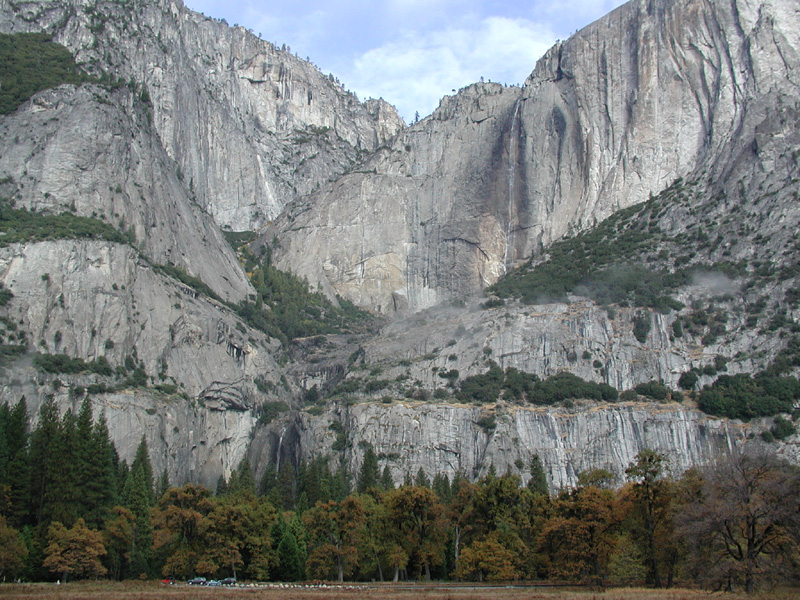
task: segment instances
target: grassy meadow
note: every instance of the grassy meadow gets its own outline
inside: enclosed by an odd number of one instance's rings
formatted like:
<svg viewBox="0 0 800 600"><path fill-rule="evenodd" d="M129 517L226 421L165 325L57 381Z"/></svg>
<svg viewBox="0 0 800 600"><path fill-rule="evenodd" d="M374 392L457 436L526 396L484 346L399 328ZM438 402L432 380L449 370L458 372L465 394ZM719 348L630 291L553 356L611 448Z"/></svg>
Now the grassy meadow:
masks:
<svg viewBox="0 0 800 600"><path fill-rule="evenodd" d="M800 590L791 588L774 589L751 595L740 593L711 593L707 591L682 589L652 589L622 588L598 590L527 586L523 587L442 585L381 585L333 586L324 588L280 587L264 587L208 588L183 585L169 586L156 582L111 582L107 581L89 582L84 581L58 585L52 583L0 584L0 598L18 600L50 599L57 600L141 600L181 598L227 600L263 599L268 600L334 600L353 599L376 600L623 600L706 600L710 598L723 598L727 600L790 600L800 597Z"/></svg>

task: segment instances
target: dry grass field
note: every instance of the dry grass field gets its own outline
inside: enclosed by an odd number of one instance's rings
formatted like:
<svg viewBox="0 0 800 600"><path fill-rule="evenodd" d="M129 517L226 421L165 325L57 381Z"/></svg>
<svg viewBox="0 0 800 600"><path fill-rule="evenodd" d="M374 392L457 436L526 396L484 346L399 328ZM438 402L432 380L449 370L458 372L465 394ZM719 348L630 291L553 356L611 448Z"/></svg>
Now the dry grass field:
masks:
<svg viewBox="0 0 800 600"><path fill-rule="evenodd" d="M621 588L601 591L596 590L535 587L486 587L406 585L401 587L389 586L352 586L317 588L283 588L271 587L249 588L207 588L182 585L167 586L154 582L77 582L59 586L51 583L25 584L0 584L0 598L18 600L153 600L162 598L171 599L247 600L251 599L280 600L472 600L706 600L713 597L728 600L791 600L800 597L800 589L780 589L749 596L745 594L714 594L704 591L680 589L662 590Z"/></svg>

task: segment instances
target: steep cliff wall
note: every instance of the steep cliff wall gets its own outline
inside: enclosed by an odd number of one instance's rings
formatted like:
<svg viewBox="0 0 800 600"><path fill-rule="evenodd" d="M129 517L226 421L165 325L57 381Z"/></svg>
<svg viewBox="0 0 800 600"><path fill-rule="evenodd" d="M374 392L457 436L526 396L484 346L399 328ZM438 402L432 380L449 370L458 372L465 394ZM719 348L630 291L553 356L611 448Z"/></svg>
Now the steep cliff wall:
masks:
<svg viewBox="0 0 800 600"><path fill-rule="evenodd" d="M124 364L127 356L133 356L137 366L141 363L152 384L173 383L193 398L213 397L212 388L228 387L243 406L252 407L261 397L252 382L257 375L273 381L280 377L264 334L246 330L230 310L172 279L154 271L129 247L102 241L65 240L26 244L16 244L0 249L0 281L15 296L3 309L4 316L27 332L30 350L94 360L104 355L113 368Z"/></svg>
<svg viewBox="0 0 800 600"><path fill-rule="evenodd" d="M273 46L241 27L233 27L186 9L180 0L153 0L122 3L109 1L57 0L15 2L3 0L0 4L0 31L7 33L45 30L74 53L78 62L91 72L140 84L152 103L153 125L169 156L175 161L185 186L220 225L236 230L254 230L276 216L290 199L305 194L353 166L364 152L370 152L404 126L396 111L382 100L364 104L311 64Z"/></svg>
<svg viewBox="0 0 800 600"><path fill-rule="evenodd" d="M257 415L249 410L226 410L187 401L183 398L140 389L92 395L92 407L95 417L103 413L107 421L109 432L121 459L132 462L142 437L146 439L154 472L159 473L166 469L172 485L181 485L186 482L201 483L213 489L220 475L229 476L246 454L257 422ZM66 378L37 374L30 369L18 368L13 374L20 379L5 382L0 393L0 398L14 405L23 394L30 412L35 416L46 396L54 396L62 412L70 409L76 414L84 398L74 396L68 385L54 389L52 381Z"/></svg>
<svg viewBox="0 0 800 600"><path fill-rule="evenodd" d="M538 64L523 90L479 83L443 100L438 111L403 133L364 166L361 173L348 175L292 208L270 228L265 240L278 236L277 262L361 304L387 312L421 309L492 283L519 260L541 251L563 235L586 229L618 209L646 200L676 178L716 169L719 174L739 160L740 151L754 143L757 128L782 99L797 98L798 14L789 0L718 2L689 0L678 2L635 0L555 46Z"/></svg>
<svg viewBox="0 0 800 600"><path fill-rule="evenodd" d="M114 373L108 375L49 373L35 367L30 353L3 366L0 401L14 404L24 395L32 419L47 396L55 396L61 410L77 409L87 393L91 395L95 414L105 413L111 435L123 459L131 460L142 434L147 438L155 468L167 468L173 482L198 481L212 486L221 473L228 474L245 456L258 418L261 403L273 401L291 403L295 394L272 357L274 349L262 333L247 330L228 308L155 271L130 247L103 241L66 240L12 245L0 249L0 282L15 296L1 309L5 335L9 324L26 333L29 350L49 354L65 354L91 361L104 356ZM141 367L145 377L130 383L131 369Z"/></svg>
<svg viewBox="0 0 800 600"><path fill-rule="evenodd" d="M64 86L40 93L13 114L3 118L0 130L0 178L6 182L0 186L0 196L14 202L17 207L55 214L67 211L77 215L101 219L122 231L128 231L139 248L155 264L171 263L200 278L224 300L239 302L252 293L252 288L236 257L212 219L198 206L176 176L176 164L166 155L150 122L149 106L141 101L126 87L113 91L89 85L80 87Z"/></svg>
<svg viewBox="0 0 800 600"><path fill-rule="evenodd" d="M792 71L800 57L798 30L800 17L790 1L739 0L732 2L690 0L679 2L632 1L554 47L541 59L526 84L520 117L522 168L527 171L524 180L535 182L526 201L530 216L545 244L569 232L586 228L616 210L646 199L676 179L731 159L731 149L752 143L755 129L780 96L796 97L800 81Z"/></svg>
<svg viewBox="0 0 800 600"><path fill-rule="evenodd" d="M678 315L623 308L609 310L581 300L570 305L558 304L528 306L513 304L497 309L483 310L476 305L464 310L445 309L424 311L408 319L395 322L385 328L379 338L365 342L363 346L365 368L382 370L374 379L411 381L428 390L447 389L448 380L439 375L454 368L461 378L485 372L491 360L504 369L511 367L546 378L563 371L571 372L588 381L604 382L620 390L628 390L643 382L661 381L676 390L681 374L694 368L700 370L724 358L727 373L753 372L763 369L784 343L777 335L739 334L747 315L730 313L729 332L721 333L715 344L703 344L702 339L708 329L675 337L673 327ZM644 314L650 330L641 342L634 334L634 319ZM350 377L363 377L364 373L353 368Z"/></svg>
<svg viewBox="0 0 800 600"><path fill-rule="evenodd" d="M130 244L81 239L7 244L0 247L0 281L14 295L0 314L27 334L28 355L7 364L1 378L0 401L15 402L24 393L33 413L48 394L56 395L61 408L75 407L89 387L124 458L130 459L144 432L157 470L167 467L175 483L191 480L212 484L247 455L261 474L269 462L340 452L355 471L369 441L398 480L417 469L479 476L491 466L523 473L533 452L543 457L552 487L572 484L580 470L605 467L620 476L637 451L648 446L668 454L676 471L707 461L765 427L708 419L687 405L591 405L542 409L503 405L457 406L440 372L457 369L463 377L483 372L492 361L544 377L565 370L624 390L654 378L674 387L681 372L728 360L728 373L762 369L782 346L800 314L794 299L800 183L797 86L798 13L790 0L702 2L635 1L552 49L522 89L481 82L443 99L433 116L407 129L382 101L359 102L316 69L246 32L187 11L179 2L0 1L0 31L48 31L73 50L89 70L133 81L121 86L64 86L41 93L0 122L0 196L30 210L94 217L130 234ZM588 228L618 208L639 202L685 173L697 183L678 199L634 215L659 230L648 262L664 252L667 267L702 261L723 263L742 278L717 286L691 280L675 292L686 307L666 314L627 306L603 308L573 295L572 302L481 309L469 295L493 282L532 253L545 252L556 238ZM276 216L292 200L259 243L272 245L276 263L335 293L399 318L373 339L303 340L286 349L245 325L230 309L169 277L156 264L172 263L199 277L226 302L249 298L254 290L216 225L251 229ZM104 356L119 375L47 373L32 366L36 351L94 360ZM675 335L676 318L692 319L694 312L730 312L713 342L705 330ZM341 382L359 391L302 411L314 383L326 393ZM282 416L269 426L259 419L262 402L286 402ZM146 373L145 381L126 383L129 360ZM439 404L399 402L439 391ZM635 316L651 325L643 340L633 333ZM751 312L762 294L767 313Z"/></svg>
<svg viewBox="0 0 800 600"><path fill-rule="evenodd" d="M338 455L333 443L345 441L344 460L356 473L363 459L364 442L371 444L379 459L381 470L388 465L396 483L400 484L408 473L413 478L421 467L431 478L434 474L463 475L472 479L485 475L492 465L499 474L509 470L527 481L531 456L538 454L546 466L549 486L554 490L575 484L580 471L603 468L612 472L620 485L625 480L624 471L641 449L650 448L667 455L672 473L679 475L689 467L704 464L729 451L744 440L751 428L708 418L698 411L673 404L630 404L533 409L414 403L397 403L392 405L368 404L335 407L318 418L303 414L268 433L261 431L254 440L251 452L257 465L324 454ZM495 428L481 427L480 418L490 414L494 416ZM342 427L331 427L331 423L340 423Z"/></svg>

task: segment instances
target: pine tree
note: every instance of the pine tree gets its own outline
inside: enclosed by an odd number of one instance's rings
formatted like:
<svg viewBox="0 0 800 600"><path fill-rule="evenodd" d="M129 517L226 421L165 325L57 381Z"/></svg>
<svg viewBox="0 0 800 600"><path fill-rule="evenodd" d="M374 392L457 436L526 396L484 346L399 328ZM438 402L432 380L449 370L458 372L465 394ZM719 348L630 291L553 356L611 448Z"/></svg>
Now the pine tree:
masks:
<svg viewBox="0 0 800 600"><path fill-rule="evenodd" d="M530 478L527 484L528 489L535 494L542 495L549 495L549 490L546 477L542 463L538 454L534 454L531 459L530 464Z"/></svg>
<svg viewBox="0 0 800 600"><path fill-rule="evenodd" d="M276 572L278 580L292 582L304 579L304 564L297 541L290 527L285 526L280 540L277 547L278 567Z"/></svg>
<svg viewBox="0 0 800 600"><path fill-rule="evenodd" d="M449 504L452 498L452 489L447 474L437 473L433 480L432 487L433 491L435 492L443 504Z"/></svg>
<svg viewBox="0 0 800 600"><path fill-rule="evenodd" d="M272 502L272 493L275 487L277 475L275 469L275 465L270 462L267 466L259 484L259 495L268 497Z"/></svg>
<svg viewBox="0 0 800 600"><path fill-rule="evenodd" d="M285 460L281 465L278 475L274 491L275 495L276 506L284 510L293 510L295 502L295 493L296 485L294 468L289 460Z"/></svg>
<svg viewBox="0 0 800 600"><path fill-rule="evenodd" d="M102 414L96 423L92 425L92 414L90 401L88 396L82 404L77 421L77 448L76 463L78 467L75 473L81 490L79 516L84 519L90 528L99 528L102 524L117 500L116 469L116 451L110 439L105 418Z"/></svg>
<svg viewBox="0 0 800 600"><path fill-rule="evenodd" d="M151 507L155 503L154 490L154 477L150 460L146 439L143 435L130 468L131 473L141 468L148 493L148 503Z"/></svg>
<svg viewBox="0 0 800 600"><path fill-rule="evenodd" d="M24 395L13 409L9 409L7 404L0 407L0 471L0 488L8 498L8 505L7 512L9 523L12 527L20 527L26 523L26 516L28 511L30 488L30 471L28 447L28 430L26 401Z"/></svg>
<svg viewBox="0 0 800 600"><path fill-rule="evenodd" d="M28 441L27 410L25 397L23 395L13 409L6 404L0 405L0 475L4 475L17 454L24 451Z"/></svg>
<svg viewBox="0 0 800 600"><path fill-rule="evenodd" d="M80 516L82 493L79 481L79 475L80 467L77 461L79 442L78 438L77 419L73 414L71 410L67 410L62 417L55 442L52 454L47 458L50 481L45 493L43 514L46 522L58 521L68 527L72 526Z"/></svg>
<svg viewBox="0 0 800 600"><path fill-rule="evenodd" d="M283 539L287 524L283 515L279 510L277 519L273 524L270 530L271 544L273 553L277 556L279 542ZM279 581L283 578L280 561L279 560L271 565L269 570L270 576L269 575L270 580Z"/></svg>
<svg viewBox="0 0 800 600"><path fill-rule="evenodd" d="M162 471L156 486L156 500L159 500L167 491L170 487L169 477L166 466Z"/></svg>
<svg viewBox="0 0 800 600"><path fill-rule="evenodd" d="M343 500L350 494L352 489L351 478L348 468L343 455L339 459L339 467L335 474L331 477L330 492L331 498L336 501L339 502Z"/></svg>
<svg viewBox="0 0 800 600"><path fill-rule="evenodd" d="M305 574L305 565L308 554L308 534L304 524L299 514L295 513L288 521L287 526L291 531L297 543L304 574Z"/></svg>
<svg viewBox="0 0 800 600"><path fill-rule="evenodd" d="M220 495L225 495L230 494L233 489L238 487L238 473L235 469L231 472L230 476L225 483L223 487L225 493Z"/></svg>
<svg viewBox="0 0 800 600"><path fill-rule="evenodd" d="M2 404L0 407L0 481L5 482L7 481L7 467L10 460L10 452L7 435L8 422L10 418L10 410L8 404Z"/></svg>
<svg viewBox="0 0 800 600"><path fill-rule="evenodd" d="M391 470L387 464L384 468L381 478L381 487L384 491L393 490L395 486L391 473Z"/></svg>
<svg viewBox="0 0 800 600"><path fill-rule="evenodd" d="M371 489L379 486L380 478L380 470L378 462L378 458L373 449L372 445L367 442L363 460L359 473L357 487L358 493L364 493Z"/></svg>
<svg viewBox="0 0 800 600"><path fill-rule="evenodd" d="M328 464L328 459L325 457L312 457L308 463L302 461L299 465L297 471L297 487L296 496L298 505L302 496L305 495L307 507L312 507L319 501L326 501L331 499L331 480L333 479Z"/></svg>
<svg viewBox="0 0 800 600"><path fill-rule="evenodd" d="M307 501L308 495L307 485L308 483L308 465L304 459L301 459L297 467L296 480L297 478L297 492L298 501L301 495L305 494Z"/></svg>
<svg viewBox="0 0 800 600"><path fill-rule="evenodd" d="M130 555L130 565L131 575L138 576L142 574L150 575L151 548L153 544L153 536L150 518L150 509L154 503L154 496L153 475L146 440L143 436L137 450L123 489L122 499L124 507L129 509L135 515L133 543Z"/></svg>
<svg viewBox="0 0 800 600"><path fill-rule="evenodd" d="M216 486L215 493L216 497L221 497L226 496L229 492L229 488L228 483L223 473L218 478Z"/></svg>
<svg viewBox="0 0 800 600"><path fill-rule="evenodd" d="M30 440L30 508L29 512L31 523L38 526L45 522L45 498L51 485L53 464L50 457L55 453L58 439L60 435L60 420L58 410L54 398L50 396L40 407L37 427L32 432Z"/></svg>
<svg viewBox="0 0 800 600"><path fill-rule="evenodd" d="M431 484L423 468L421 466L418 471L414 482L417 487L431 488Z"/></svg>
<svg viewBox="0 0 800 600"><path fill-rule="evenodd" d="M240 463L235 472L236 477L231 476L231 482L229 486L229 492L232 494L241 494L248 497L255 497L255 482L249 461L245 456Z"/></svg>
<svg viewBox="0 0 800 600"><path fill-rule="evenodd" d="M129 510L134 515L133 534L129 556L130 570L129 575L137 577L142 574L150 575L150 564L151 548L153 544L152 529L150 518L150 500L152 496L152 488L148 486L146 479L146 470L140 464L129 472L122 494L123 506Z"/></svg>

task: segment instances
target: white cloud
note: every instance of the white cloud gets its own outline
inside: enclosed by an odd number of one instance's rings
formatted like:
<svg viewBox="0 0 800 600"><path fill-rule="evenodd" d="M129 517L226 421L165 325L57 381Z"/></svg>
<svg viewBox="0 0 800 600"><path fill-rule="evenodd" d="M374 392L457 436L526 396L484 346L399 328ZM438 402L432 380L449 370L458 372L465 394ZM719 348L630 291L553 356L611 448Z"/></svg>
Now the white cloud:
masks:
<svg viewBox="0 0 800 600"><path fill-rule="evenodd" d="M442 96L484 77L489 80L513 84L522 83L534 68L536 60L551 46L556 36L548 27L526 19L499 17L471 20L467 17L458 27L423 33L407 33L397 40L366 52L356 59L352 72L343 74L343 80L362 95L384 98L393 103L407 120L412 119L416 110L425 116L434 110Z"/></svg>

